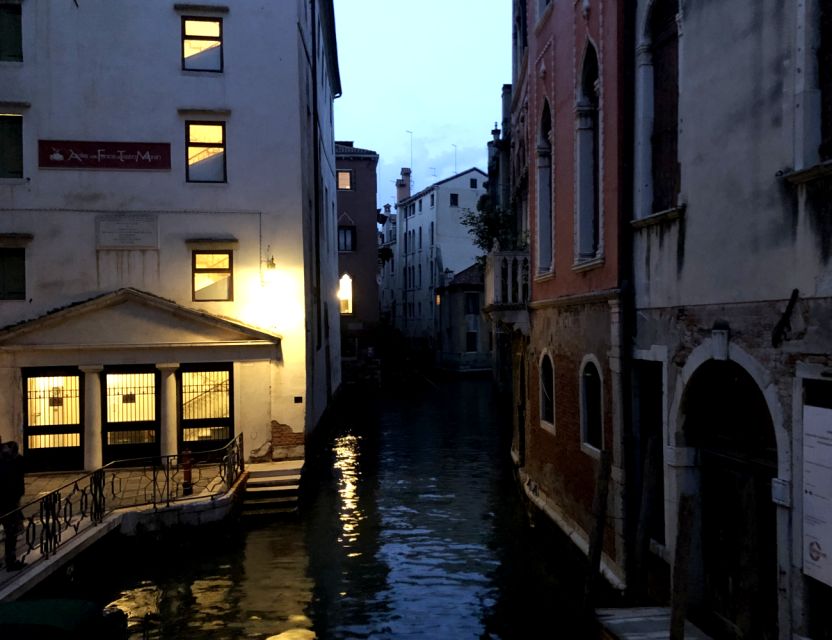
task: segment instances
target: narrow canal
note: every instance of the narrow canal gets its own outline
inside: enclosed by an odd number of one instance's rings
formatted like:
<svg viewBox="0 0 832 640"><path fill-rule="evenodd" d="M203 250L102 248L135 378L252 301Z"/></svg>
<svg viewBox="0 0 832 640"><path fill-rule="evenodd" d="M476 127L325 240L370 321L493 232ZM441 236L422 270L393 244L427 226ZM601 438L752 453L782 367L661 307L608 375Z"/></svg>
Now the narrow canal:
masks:
<svg viewBox="0 0 832 640"><path fill-rule="evenodd" d="M574 638L569 630L580 602L584 561L569 543L546 522L528 517L512 475L508 436L498 417L491 386L487 380L432 381L421 379L374 396L353 397L343 404L323 447L307 463L306 488L298 518L194 530L156 540L119 538L96 552L92 562L79 562L61 588L69 595L115 604L132 616L132 638L196 639L401 638Z"/></svg>

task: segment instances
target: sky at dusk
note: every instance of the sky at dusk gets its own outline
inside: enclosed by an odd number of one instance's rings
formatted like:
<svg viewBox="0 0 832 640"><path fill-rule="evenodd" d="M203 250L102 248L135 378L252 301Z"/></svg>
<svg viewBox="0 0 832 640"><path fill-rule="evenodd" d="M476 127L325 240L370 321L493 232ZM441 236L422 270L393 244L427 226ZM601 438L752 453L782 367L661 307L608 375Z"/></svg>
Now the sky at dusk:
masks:
<svg viewBox="0 0 832 640"><path fill-rule="evenodd" d="M455 160L458 172L474 166L487 171L487 145L494 123L501 120L501 86L511 82L511 1L503 0L334 0L340 71L343 95L335 101L335 139L352 140L357 147L375 150L379 154L378 177L378 206L395 203L395 181L402 167L412 166L415 192L454 174Z"/></svg>

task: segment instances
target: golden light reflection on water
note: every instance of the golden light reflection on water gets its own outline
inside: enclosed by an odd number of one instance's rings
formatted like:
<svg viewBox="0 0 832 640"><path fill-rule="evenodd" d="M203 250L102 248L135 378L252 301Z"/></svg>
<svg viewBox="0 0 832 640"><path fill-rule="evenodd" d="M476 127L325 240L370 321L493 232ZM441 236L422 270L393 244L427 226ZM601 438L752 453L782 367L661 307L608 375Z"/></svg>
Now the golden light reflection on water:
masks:
<svg viewBox="0 0 832 640"><path fill-rule="evenodd" d="M340 474L338 481L338 491L341 501L339 516L342 528L342 534L339 538L339 542L347 549L357 543L359 536L358 526L363 516L358 504L357 485L360 474L358 459L359 439L353 435L346 435L336 439L334 443L335 462L334 467Z"/></svg>

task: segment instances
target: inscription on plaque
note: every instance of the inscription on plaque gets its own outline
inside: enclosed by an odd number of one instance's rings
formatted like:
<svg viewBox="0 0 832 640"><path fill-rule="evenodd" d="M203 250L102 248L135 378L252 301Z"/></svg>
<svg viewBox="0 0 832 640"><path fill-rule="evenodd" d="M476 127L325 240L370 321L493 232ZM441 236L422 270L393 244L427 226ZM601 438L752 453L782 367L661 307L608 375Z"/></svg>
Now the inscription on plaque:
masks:
<svg viewBox="0 0 832 640"><path fill-rule="evenodd" d="M97 219L97 248L102 249L158 249L157 217L148 215L119 215L117 216L102 216Z"/></svg>

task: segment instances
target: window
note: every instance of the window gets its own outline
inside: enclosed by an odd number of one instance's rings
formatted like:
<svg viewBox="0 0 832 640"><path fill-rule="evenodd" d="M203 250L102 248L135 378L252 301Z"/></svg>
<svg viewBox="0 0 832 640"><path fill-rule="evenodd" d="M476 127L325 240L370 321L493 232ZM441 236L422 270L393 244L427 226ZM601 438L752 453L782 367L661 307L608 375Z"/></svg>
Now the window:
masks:
<svg viewBox="0 0 832 640"><path fill-rule="evenodd" d="M81 383L80 375L67 375L57 371L48 376L46 370L38 373L27 374L25 378L26 398L26 449L47 449L82 446L80 430L82 412Z"/></svg>
<svg viewBox="0 0 832 640"><path fill-rule="evenodd" d="M223 72L222 19L218 18L208 18L182 17L182 70L196 71Z"/></svg>
<svg viewBox="0 0 832 640"><path fill-rule="evenodd" d="M479 293L473 292L466 292L464 300L466 319L466 352L474 352L478 351L479 330L480 298Z"/></svg>
<svg viewBox="0 0 832 640"><path fill-rule="evenodd" d="M678 2L674 0L653 3L650 26L653 73L653 126L651 142L651 156L653 194L652 211L657 212L676 207L680 186L680 170L678 158L678 29L676 18L678 11Z"/></svg>
<svg viewBox="0 0 832 640"><path fill-rule="evenodd" d="M226 182L226 156L225 123L221 122L187 122L187 157L186 178L188 182Z"/></svg>
<svg viewBox="0 0 832 640"><path fill-rule="evenodd" d="M832 0L823 0L821 4L820 27L821 32L820 43L818 50L818 70L821 98L821 141L819 152L821 161L832 159Z"/></svg>
<svg viewBox="0 0 832 640"><path fill-rule="evenodd" d="M547 273L552 271L553 265L553 207L552 172L552 145L551 141L552 127L552 122L549 104L545 101L542 115L536 151L536 160L537 166L536 177L537 207L537 273Z"/></svg>
<svg viewBox="0 0 832 640"><path fill-rule="evenodd" d="M540 421L554 425L554 381L552 361L548 355L544 355L540 367Z"/></svg>
<svg viewBox="0 0 832 640"><path fill-rule="evenodd" d="M430 246L434 246L434 222L430 222L429 233L429 238Z"/></svg>
<svg viewBox="0 0 832 640"><path fill-rule="evenodd" d="M338 226L338 252L351 252L356 250L356 226Z"/></svg>
<svg viewBox="0 0 832 640"><path fill-rule="evenodd" d="M23 172L22 151L23 147L22 134L22 116L9 114L0 116L0 178L23 178Z"/></svg>
<svg viewBox="0 0 832 640"><path fill-rule="evenodd" d="M459 195L456 193L451 193L450 196L450 206L453 207L458 207L459 205Z"/></svg>
<svg viewBox="0 0 832 640"><path fill-rule="evenodd" d="M478 182L476 178L472 178L471 180L470 178L470 188L475 189L477 188L478 184Z"/></svg>
<svg viewBox="0 0 832 640"><path fill-rule="evenodd" d="M479 315L480 311L480 297L478 293L474 292L469 292L465 294L465 313L468 315Z"/></svg>
<svg viewBox="0 0 832 640"><path fill-rule="evenodd" d="M430 195L430 206L433 207L435 206L435 195L436 194L432 193Z"/></svg>
<svg viewBox="0 0 832 640"><path fill-rule="evenodd" d="M181 442L186 443L202 443L204 447L219 446L233 437L232 400L232 368L230 364L213 364L211 365L184 365L176 377L179 385ZM187 446L192 449L193 444Z"/></svg>
<svg viewBox="0 0 832 640"><path fill-rule="evenodd" d="M201 251L193 251L193 301L233 301L232 251L217 251L213 252Z"/></svg>
<svg viewBox="0 0 832 640"><path fill-rule="evenodd" d="M348 274L344 274L339 281L339 288L337 296L340 303L340 314L353 314L353 294L352 279Z"/></svg>
<svg viewBox="0 0 832 640"><path fill-rule="evenodd" d="M578 172L577 197L577 244L577 261L590 260L597 256L599 249L600 209L599 170L600 166L599 103L599 73L597 55L591 44L587 49L584 61L580 91L576 108L577 125L576 136Z"/></svg>
<svg viewBox="0 0 832 640"><path fill-rule="evenodd" d="M422 227L419 227L418 232L418 249L422 249L423 244L422 231Z"/></svg>
<svg viewBox="0 0 832 640"><path fill-rule="evenodd" d="M418 210L420 213L423 209L423 203L422 199L419 199L418 204Z"/></svg>
<svg viewBox="0 0 832 640"><path fill-rule="evenodd" d="M22 61L22 40L21 17L21 4L2 4L0 7L0 61Z"/></svg>
<svg viewBox="0 0 832 640"><path fill-rule="evenodd" d="M337 170L337 186L338 190L354 190L353 177L353 170Z"/></svg>
<svg viewBox="0 0 832 640"><path fill-rule="evenodd" d="M601 379L596 365L592 362L586 362L581 375L581 423L583 443L597 450L602 450L602 422Z"/></svg>
<svg viewBox="0 0 832 640"><path fill-rule="evenodd" d="M0 248L0 300L25 300L25 248Z"/></svg>

